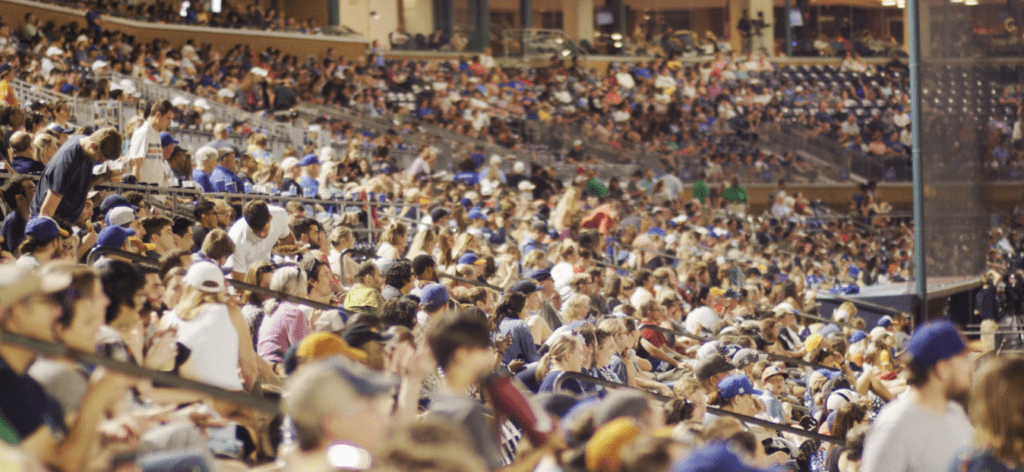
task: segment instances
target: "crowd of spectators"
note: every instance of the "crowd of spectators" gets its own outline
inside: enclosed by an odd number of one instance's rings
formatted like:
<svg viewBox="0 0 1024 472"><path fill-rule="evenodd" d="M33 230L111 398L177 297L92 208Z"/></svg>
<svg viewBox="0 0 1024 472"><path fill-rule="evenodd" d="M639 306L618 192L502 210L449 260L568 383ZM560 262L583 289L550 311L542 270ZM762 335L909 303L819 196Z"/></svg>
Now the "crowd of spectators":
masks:
<svg viewBox="0 0 1024 472"><path fill-rule="evenodd" d="M458 175L434 175L435 152L426 146L406 169L390 153L403 144L399 134L374 137L372 159L311 145L270 154L264 134L250 133L245 150L229 139L229 124L210 121L199 103L148 102L119 83L114 95L139 102L140 114L123 130L74 126L66 103L31 103L27 112L2 81L9 73L37 81L32 63L10 54L0 69L0 90L14 100L0 112L5 141L3 196L7 211L0 235L0 325L5 333L30 337L281 403L279 415L0 342L0 464L4 470L329 470L752 471L775 466L798 471L1020 470L1020 419L1005 414L1024 405L1020 358L1000 356L983 367L971 391L974 354L952 324L942 321L913 327L905 315L864 315L850 302L831 310L818 304L819 290L854 294L860 287L910 279L913 226L883 217L874 185L865 185L854 199L858 213L830 217L781 180L767 212L756 216L738 195L739 179L720 181L703 201L690 199L670 159L622 184L599 181L585 165L571 179L559 179L547 168L480 154L460 156ZM1011 261L1022 250L1014 234L992 233L991 299L1003 300L997 279L1022 280ZM210 64L211 84L189 86L205 94L222 87L252 59L239 48L229 60ZM384 66L363 66L382 77L352 73L342 93L368 101L375 81L395 79ZM175 126L208 126L215 138L195 151L178 147ZM102 68L90 60L97 93L111 93ZM154 185L129 192L102 186L108 180ZM173 62L160 78L170 84L186 75ZM637 87L636 69L622 68L614 77ZM473 135L498 140L499 119ZM171 193L170 183L190 180L197 191ZM49 85L59 89L82 77L74 72ZM261 64L268 78L282 72L279 65ZM330 139L357 142L338 128ZM644 126L639 114L622 126ZM248 68L242 78L264 77Z"/></svg>

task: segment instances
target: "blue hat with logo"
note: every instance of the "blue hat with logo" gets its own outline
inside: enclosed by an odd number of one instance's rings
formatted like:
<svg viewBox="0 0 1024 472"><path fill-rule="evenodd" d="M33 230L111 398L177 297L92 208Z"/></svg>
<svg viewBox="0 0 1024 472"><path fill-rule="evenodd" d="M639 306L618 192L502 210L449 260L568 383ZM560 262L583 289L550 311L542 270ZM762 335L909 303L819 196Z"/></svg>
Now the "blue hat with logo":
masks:
<svg viewBox="0 0 1024 472"><path fill-rule="evenodd" d="M174 145L179 143L179 141L173 137L170 133L166 132L160 132L161 148L165 148L169 146Z"/></svg>
<svg viewBox="0 0 1024 472"><path fill-rule="evenodd" d="M458 264L471 264L469 265L476 264L480 260L475 254L467 252L461 256L458 260Z"/></svg>
<svg viewBox="0 0 1024 472"><path fill-rule="evenodd" d="M858 330L853 333L848 340L850 344L856 343L866 338L867 334L862 330Z"/></svg>
<svg viewBox="0 0 1024 472"><path fill-rule="evenodd" d="M550 269L545 268L541 269L535 269L530 271L526 273L526 277L533 280L537 282L542 282L551 279Z"/></svg>
<svg viewBox="0 0 1024 472"><path fill-rule="evenodd" d="M888 316L883 316L878 320L877 325L877 326L885 328L887 328L892 325L892 318Z"/></svg>
<svg viewBox="0 0 1024 472"><path fill-rule="evenodd" d="M298 167L303 167L307 166L321 163L316 155L311 153L303 157L297 164Z"/></svg>
<svg viewBox="0 0 1024 472"><path fill-rule="evenodd" d="M924 324L917 328L911 336L904 352L909 358L909 362L921 368L929 368L938 362L958 355L968 348L963 338L953 323L948 320L939 320Z"/></svg>
<svg viewBox="0 0 1024 472"><path fill-rule="evenodd" d="M129 236L135 236L135 231L134 230L115 225L104 228L98 235L96 245L100 247L108 247L118 249L122 247Z"/></svg>
<svg viewBox="0 0 1024 472"><path fill-rule="evenodd" d="M728 443L719 441L698 450L672 465L669 472L761 472L765 469L760 469L747 465L735 454L728 448Z"/></svg>
<svg viewBox="0 0 1024 472"><path fill-rule="evenodd" d="M449 297L447 289L443 285L437 284L428 284L422 288L420 297L422 306L429 308L435 308L444 305L449 301Z"/></svg>
<svg viewBox="0 0 1024 472"><path fill-rule="evenodd" d="M32 236L37 240L43 243L47 243L59 236L66 237L70 235L67 231L60 229L55 220L48 217L37 217L32 219L26 224L25 231L25 236Z"/></svg>
<svg viewBox="0 0 1024 472"><path fill-rule="evenodd" d="M740 374L724 377L718 384L719 391L723 399L729 399L741 395L748 394L758 396L763 395L762 391L754 389L746 375Z"/></svg>

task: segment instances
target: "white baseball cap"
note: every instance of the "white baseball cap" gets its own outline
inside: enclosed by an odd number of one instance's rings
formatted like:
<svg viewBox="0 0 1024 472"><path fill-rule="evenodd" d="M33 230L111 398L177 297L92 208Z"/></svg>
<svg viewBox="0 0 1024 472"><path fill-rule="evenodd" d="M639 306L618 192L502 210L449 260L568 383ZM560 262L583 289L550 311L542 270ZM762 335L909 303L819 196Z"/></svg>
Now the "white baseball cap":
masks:
<svg viewBox="0 0 1024 472"><path fill-rule="evenodd" d="M129 207L122 206L111 209L106 216L106 221L108 225L119 226L124 226L130 223L136 219L135 213L133 209Z"/></svg>
<svg viewBox="0 0 1024 472"><path fill-rule="evenodd" d="M183 280L187 284L201 291L212 293L216 293L222 291L225 286L224 274L216 264L208 261L201 261L193 264L188 270Z"/></svg>

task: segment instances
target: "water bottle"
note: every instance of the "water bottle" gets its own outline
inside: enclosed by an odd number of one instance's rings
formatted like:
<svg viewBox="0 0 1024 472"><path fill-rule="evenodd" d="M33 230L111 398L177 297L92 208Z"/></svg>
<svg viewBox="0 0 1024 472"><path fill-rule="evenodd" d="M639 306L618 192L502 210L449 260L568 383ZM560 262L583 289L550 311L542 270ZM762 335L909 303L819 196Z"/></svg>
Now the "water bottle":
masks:
<svg viewBox="0 0 1024 472"><path fill-rule="evenodd" d="M253 193L253 186L251 182L247 181L245 181L243 185L244 189L244 193L248 194Z"/></svg>

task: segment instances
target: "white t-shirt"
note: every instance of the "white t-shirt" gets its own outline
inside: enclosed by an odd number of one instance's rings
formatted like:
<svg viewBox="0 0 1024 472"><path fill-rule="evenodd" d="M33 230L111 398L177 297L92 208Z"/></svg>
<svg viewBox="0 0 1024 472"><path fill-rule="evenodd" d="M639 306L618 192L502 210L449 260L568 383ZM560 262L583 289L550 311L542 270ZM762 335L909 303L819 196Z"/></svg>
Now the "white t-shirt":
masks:
<svg viewBox="0 0 1024 472"><path fill-rule="evenodd" d="M244 218L240 218L228 231L228 235L235 244L236 248L234 254L228 258L226 266L237 272L245 273L253 263L271 260L271 251L277 242L289 234L287 213L283 208L275 206L268 206L272 218L269 224L270 230L267 237L262 239L255 235Z"/></svg>
<svg viewBox="0 0 1024 472"><path fill-rule="evenodd" d="M227 306L223 304L210 303L203 306L196 317L190 320L182 320L172 312L167 315L168 326L177 326L177 340L191 350L190 360L196 368L197 377L195 380L233 391L242 391L243 387L239 374L239 337L231 321Z"/></svg>
<svg viewBox="0 0 1024 472"><path fill-rule="evenodd" d="M920 408L905 395L884 406L867 435L863 453L861 472L925 472L946 471L958 452L971 446L972 427L962 407L953 401L948 401L946 413L942 416L936 416Z"/></svg>
<svg viewBox="0 0 1024 472"><path fill-rule="evenodd" d="M131 159L143 159L140 170L139 177L139 183L155 183L162 186L166 184L166 176L162 149L160 139L160 133L153 128L147 120L132 134L131 141L127 157Z"/></svg>

